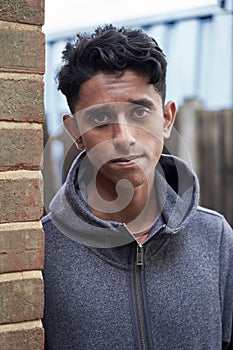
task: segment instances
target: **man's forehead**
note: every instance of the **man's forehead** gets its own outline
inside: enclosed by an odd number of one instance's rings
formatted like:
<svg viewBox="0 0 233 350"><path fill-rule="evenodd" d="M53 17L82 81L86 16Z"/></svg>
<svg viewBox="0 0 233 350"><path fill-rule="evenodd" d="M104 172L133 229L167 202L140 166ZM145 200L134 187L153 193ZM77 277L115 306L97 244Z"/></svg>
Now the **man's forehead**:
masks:
<svg viewBox="0 0 233 350"><path fill-rule="evenodd" d="M148 79L139 75L135 72L126 70L123 74L120 75L99 73L83 83L80 88L78 96L78 100L75 107L76 111L79 110L96 105L107 103L118 102L127 102L146 99L155 100L158 104L160 97L154 88L153 84L148 84Z"/></svg>

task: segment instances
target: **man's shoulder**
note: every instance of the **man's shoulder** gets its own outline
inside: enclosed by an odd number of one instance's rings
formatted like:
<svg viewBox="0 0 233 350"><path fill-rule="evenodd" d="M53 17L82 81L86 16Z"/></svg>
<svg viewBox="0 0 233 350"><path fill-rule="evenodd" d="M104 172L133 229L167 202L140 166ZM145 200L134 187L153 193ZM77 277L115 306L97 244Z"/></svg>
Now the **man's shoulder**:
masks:
<svg viewBox="0 0 233 350"><path fill-rule="evenodd" d="M198 224L211 230L217 232L222 233L226 233L229 238L232 242L233 244L233 230L232 228L224 216L218 212L198 205L197 210L197 218Z"/></svg>
<svg viewBox="0 0 233 350"><path fill-rule="evenodd" d="M51 222L51 213L48 213L48 214L42 217L41 220L42 225L45 226L46 224Z"/></svg>
<svg viewBox="0 0 233 350"><path fill-rule="evenodd" d="M43 228L43 229L47 236L49 234L47 233L55 232L59 231L56 225L54 225L54 221L51 213L48 213L48 214L42 217L41 221Z"/></svg>
<svg viewBox="0 0 233 350"><path fill-rule="evenodd" d="M208 216L212 216L216 217L221 220L224 219L224 216L218 212L214 210L203 207L199 205L197 208L197 211L207 215Z"/></svg>

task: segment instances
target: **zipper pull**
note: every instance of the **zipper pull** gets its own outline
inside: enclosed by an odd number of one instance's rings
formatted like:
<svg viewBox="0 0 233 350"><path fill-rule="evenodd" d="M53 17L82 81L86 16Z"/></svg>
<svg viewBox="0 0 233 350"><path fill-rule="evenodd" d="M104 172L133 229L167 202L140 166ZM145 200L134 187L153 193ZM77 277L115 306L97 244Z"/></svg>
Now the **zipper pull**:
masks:
<svg viewBox="0 0 233 350"><path fill-rule="evenodd" d="M143 264L143 247L140 243L140 246L138 243L137 248L137 256L136 258L137 266L142 266Z"/></svg>

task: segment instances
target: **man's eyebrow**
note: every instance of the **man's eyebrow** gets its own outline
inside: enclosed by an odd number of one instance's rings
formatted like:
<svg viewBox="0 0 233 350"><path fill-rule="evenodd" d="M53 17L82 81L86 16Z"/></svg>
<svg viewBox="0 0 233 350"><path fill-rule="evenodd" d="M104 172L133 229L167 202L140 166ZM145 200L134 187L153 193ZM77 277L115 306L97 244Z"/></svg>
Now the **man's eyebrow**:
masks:
<svg viewBox="0 0 233 350"><path fill-rule="evenodd" d="M154 103L150 100L145 98L141 99L131 100L128 100L128 102L139 105L143 106L148 108L155 107Z"/></svg>
<svg viewBox="0 0 233 350"><path fill-rule="evenodd" d="M114 108L115 104L113 103L108 103L104 104L91 107L86 110L84 110L84 115L88 116L92 116L94 114L102 111L111 110ZM141 99L139 99L133 100L135 99L130 99L126 102L149 108L155 107L154 103L149 99L145 98ZM118 103L117 101L116 105ZM124 103L123 101L122 103Z"/></svg>

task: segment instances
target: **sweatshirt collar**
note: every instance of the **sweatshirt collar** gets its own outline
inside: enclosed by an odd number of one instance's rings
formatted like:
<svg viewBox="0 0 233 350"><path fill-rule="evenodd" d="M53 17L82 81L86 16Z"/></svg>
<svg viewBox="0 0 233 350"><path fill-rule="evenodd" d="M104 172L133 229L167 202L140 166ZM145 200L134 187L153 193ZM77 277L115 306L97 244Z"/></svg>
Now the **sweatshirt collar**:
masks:
<svg viewBox="0 0 233 350"><path fill-rule="evenodd" d="M75 160L70 170L65 183L54 198L50 204L51 216L54 223L59 229L63 233L72 239L82 244L94 247L105 248L121 246L130 243L135 240L124 224L118 222L101 220L92 214L88 207L85 197L88 172L86 170L90 164L84 151ZM179 159L172 156L162 155L155 173L155 188L161 209L161 216L154 224L149 233L149 239L159 231L159 235L167 236L176 234L180 229L186 225L193 215L197 207L199 192L199 188L197 179L194 173L188 168L186 164ZM162 226L165 229L161 230Z"/></svg>

